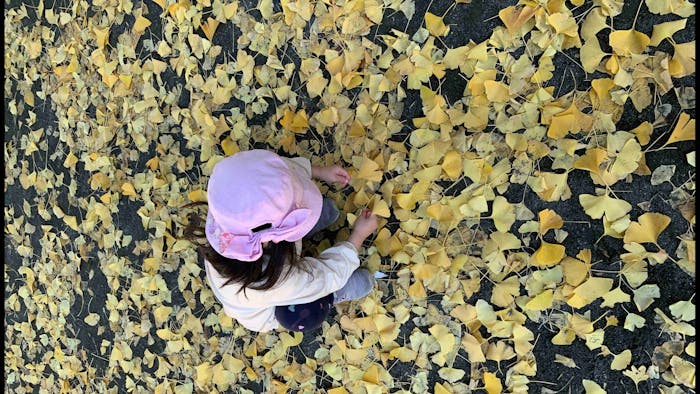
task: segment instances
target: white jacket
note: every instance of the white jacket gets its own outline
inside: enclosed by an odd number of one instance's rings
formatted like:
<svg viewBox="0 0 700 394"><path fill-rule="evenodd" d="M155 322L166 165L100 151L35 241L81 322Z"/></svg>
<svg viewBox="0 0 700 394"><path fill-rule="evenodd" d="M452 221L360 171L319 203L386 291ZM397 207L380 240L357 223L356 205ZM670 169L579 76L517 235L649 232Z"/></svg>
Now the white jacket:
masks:
<svg viewBox="0 0 700 394"><path fill-rule="evenodd" d="M241 285L234 283L223 286L226 281L206 259L205 266L208 283L217 299L221 302L225 313L250 330L263 332L275 329L279 326L275 313L275 306L297 305L312 302L336 291L343 287L353 272L360 264L358 252L350 242L341 242L323 251L317 258L304 257L305 270L296 269L270 289L264 291L248 289L239 292ZM311 178L311 166L308 159L298 157L290 159L285 158L294 170ZM301 249L301 242L297 241L297 254Z"/></svg>
<svg viewBox="0 0 700 394"><path fill-rule="evenodd" d="M296 269L290 273L284 280L280 281L272 288L268 290L257 290L247 289L239 292L241 285L234 283L222 286L226 282L226 278L221 277L211 264L205 260L205 265L208 282L215 296L222 304L225 313L236 320L245 327L254 331L263 332L275 329L280 325L275 316L275 306L281 306L305 304L321 298L338 290L344 286L354 270L358 268L360 263L357 251L350 242L341 242L323 251L318 258L305 257L306 270Z"/></svg>

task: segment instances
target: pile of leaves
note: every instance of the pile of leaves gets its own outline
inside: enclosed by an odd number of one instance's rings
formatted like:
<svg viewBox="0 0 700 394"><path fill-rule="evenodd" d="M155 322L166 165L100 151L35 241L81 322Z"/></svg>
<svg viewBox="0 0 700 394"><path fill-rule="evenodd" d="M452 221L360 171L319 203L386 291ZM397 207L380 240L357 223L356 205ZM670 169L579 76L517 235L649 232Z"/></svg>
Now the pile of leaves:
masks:
<svg viewBox="0 0 700 394"><path fill-rule="evenodd" d="M465 0L417 4L412 0L233 1L211 0L70 0L35 3L8 4L5 10L6 135L5 144L5 353L6 383L12 391L173 392L394 392L434 393L555 391L566 384L596 394L610 387L654 386L664 393L683 393L695 387L695 305L690 290L666 294L664 306L655 305L665 287L648 273L665 266L687 281L695 276L695 127L694 110L695 41L677 42L696 12L688 0L646 0L635 3L633 24L624 30L615 22L626 6L622 0L521 0L475 22L449 18L479 4ZM363 265L387 275L367 298L340 306L319 333L252 333L225 315L210 290L194 247L180 238L186 203L206 200L206 180L216 162L238 151L262 147L289 156L307 156L315 165L343 164L353 179L343 191L320 185L347 215L333 229L342 240L360 208L369 207L382 218L379 231L362 253ZM603 358L622 381L599 380L591 371L578 371L578 381L544 382L540 350L549 344L559 349L584 344L586 353ZM643 330L654 333L653 355L609 340L605 334L623 331L632 336ZM460 34L464 22L492 27L477 41ZM578 370L577 359L550 354L558 369ZM636 189L664 191L664 209ZM674 154L672 163L651 165L651 155ZM638 21L653 17L663 21L646 30L637 27ZM579 231L598 241L581 245ZM569 73L577 86L560 89ZM327 239L310 249L319 251L333 243ZM614 245L604 256L598 244Z"/></svg>

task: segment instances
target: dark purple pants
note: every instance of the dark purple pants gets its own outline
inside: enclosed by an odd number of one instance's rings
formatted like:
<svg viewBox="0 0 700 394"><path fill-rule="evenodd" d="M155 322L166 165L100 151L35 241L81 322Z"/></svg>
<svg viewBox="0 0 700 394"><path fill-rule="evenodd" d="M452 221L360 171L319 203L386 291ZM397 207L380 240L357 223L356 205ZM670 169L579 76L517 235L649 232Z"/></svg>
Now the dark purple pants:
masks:
<svg viewBox="0 0 700 394"><path fill-rule="evenodd" d="M322 298L306 304L283 306L276 307L275 314L281 326L291 331L302 331L306 332L313 331L319 328L326 319L333 305L334 297L332 293Z"/></svg>

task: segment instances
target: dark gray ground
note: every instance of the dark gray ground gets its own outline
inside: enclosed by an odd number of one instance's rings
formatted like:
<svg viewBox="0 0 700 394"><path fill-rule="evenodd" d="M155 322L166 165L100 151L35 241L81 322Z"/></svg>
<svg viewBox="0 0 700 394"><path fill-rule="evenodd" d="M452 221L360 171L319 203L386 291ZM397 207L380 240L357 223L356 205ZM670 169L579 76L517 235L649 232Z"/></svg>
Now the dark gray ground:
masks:
<svg viewBox="0 0 700 394"><path fill-rule="evenodd" d="M537 337L535 352L538 369L532 380L546 383L530 383L530 392L539 393L543 387L557 391L582 393L581 379L589 379L605 385L608 393L637 392L634 383L620 372L610 370L610 358L600 357L577 339L571 346L554 346L550 339L557 333L549 330L546 324L528 322L527 326ZM575 198L563 202L546 203L521 185L512 185L506 195L510 202L519 201L524 193L527 206L534 212L547 208L553 209L567 221L563 228L571 234L564 243L570 256L584 248L592 248L593 261L600 261L599 269L616 268L610 258L621 254L623 241L607 237L596 243L602 232L602 226L581 224L590 220ZM651 211L663 213L673 219L659 239L659 245L673 255L679 243L678 237L688 231L688 224L670 203L669 199L673 186L667 183L652 187L648 177L634 176L631 183L619 185L620 192L633 206L633 218L643 212L637 204L649 201ZM500 1L472 0L471 4L459 4L444 18L453 31L444 42L451 47L484 40L500 22L496 16L498 10L516 1ZM88 313L102 310L109 287L94 258L80 269L81 287L91 289L94 297L88 309L79 298L72 308L75 320L69 322L87 353L99 353L100 340L95 327L87 326L82 320ZM649 267L649 278L646 283L658 284L661 296L653 306L640 314L649 322L654 321L654 307L667 311L669 305L681 300L689 300L694 293L695 280L671 262ZM659 331L659 325L648 324L632 333L618 326L606 329L606 345L615 353L630 348L634 365L649 365L655 348L669 339ZM695 149L692 141L674 145L678 148L647 153L647 165L653 169L662 164L675 164L678 168L671 182L679 186L695 173L695 169L686 163L685 154ZM575 86L582 91L596 75L586 75L566 57L559 55L555 59L556 70L570 70L574 72L557 72L550 84L565 93ZM118 226L136 239L146 239L147 235L138 219L132 220L139 205L124 198L114 219ZM10 238L5 237L5 297L9 297L23 279L16 271L20 262ZM17 119L9 113L8 98L16 94L16 84L10 81L5 83L5 142L16 141L27 130L18 128ZM33 201L36 195L33 189L24 190L17 183L5 186L5 206L21 210L22 201ZM618 129L629 130L645 120L655 121L652 107L640 114L629 105L618 125ZM594 186L587 174L577 170L569 177L569 185L574 196L584 193L592 194ZM462 95L466 81L449 73L443 91L451 103ZM617 29L630 28L638 7L638 1L626 1L623 12L613 23ZM409 90L402 119L410 119L421 115L419 92ZM416 15L422 15L429 5L432 13L442 15L451 3L447 0L436 0L432 2L416 1ZM644 17L637 19L636 30L650 33L653 25L672 18L643 12ZM79 183L76 196L59 195L57 201L68 214L73 214L68 199L85 197L91 193L87 184ZM398 362L390 371L397 381L409 382L416 366ZM307 335L299 349L293 349L293 356L303 363L303 354L311 355L318 346L313 336ZM55 171L69 175L61 164L63 159L49 160L43 155L35 155L34 169L49 166ZM384 18L384 23L377 30L381 33L393 27L403 31L407 22L401 13ZM229 25L219 27L213 42L227 48L226 43L238 33ZM37 104L39 124L52 125L56 122L49 105ZM695 21L691 16L685 30L677 34L678 42L687 42L695 39ZM675 94L671 92L660 99L673 107L667 119L674 120L680 110ZM135 355L142 354L146 347L155 354L164 346L160 341L149 347L142 340L133 349ZM580 368L571 369L553 362L556 354L572 358ZM640 382L638 390L643 393L657 393L659 380ZM26 312L10 313L6 310L4 325L27 320ZM470 368L462 349L454 367L467 371L464 381L469 381ZM695 86L693 76L673 81L678 86ZM187 304L182 295L174 288L172 305ZM94 357L90 363L99 370L107 367L106 360ZM408 23L409 36L419 27L420 19L416 18ZM610 312L623 322L626 312L619 306ZM118 379L109 385L125 393L125 381ZM655 130L651 140L673 127L670 123ZM429 374L430 387L440 380L435 369ZM178 271L163 274L166 281L177 281ZM183 82L172 74L166 83L174 87ZM260 383L250 382L244 386L257 392L262 390ZM37 227L44 223L39 216L25 218ZM145 159L128 163L136 169L145 167ZM489 286L485 284L472 300L490 292ZM406 129L391 139L402 141L410 129ZM600 315L599 301L591 308L593 316ZM212 306L198 304L198 312L210 310ZM19 385L5 386L5 392L15 392ZM408 322L402 329L409 334L414 327ZM47 148L56 147L56 141L49 137ZM325 389L332 387L328 380L319 380ZM11 0L5 7L16 7L20 2ZM588 8L588 2L574 13L580 14ZM181 106L188 102L186 91L181 98ZM113 29L111 40L116 38L119 28ZM438 306L441 297L429 297ZM571 50L569 56L578 58L578 51ZM129 247L119 253L132 254ZM261 116L258 124L264 124L266 117ZM134 21L125 21L124 28L128 27ZM108 338L111 334L108 329L103 335ZM36 235L33 245L39 247ZM495 370L489 361L488 370ZM6 331L5 342L11 334Z"/></svg>

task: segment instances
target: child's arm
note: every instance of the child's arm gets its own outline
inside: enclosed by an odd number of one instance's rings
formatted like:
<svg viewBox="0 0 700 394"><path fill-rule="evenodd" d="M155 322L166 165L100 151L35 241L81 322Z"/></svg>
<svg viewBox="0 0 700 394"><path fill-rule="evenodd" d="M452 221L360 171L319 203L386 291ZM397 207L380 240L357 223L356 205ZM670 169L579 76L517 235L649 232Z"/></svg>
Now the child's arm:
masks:
<svg viewBox="0 0 700 394"><path fill-rule="evenodd" d="M337 183L342 187L347 186L350 180L350 176L344 168L338 165L328 166L312 166L308 158L298 157L289 158L280 156L284 160L295 169L297 173L304 174L312 178L330 183Z"/></svg>
<svg viewBox="0 0 700 394"><path fill-rule="evenodd" d="M356 250L360 250L361 247L365 239L377 229L378 221L377 216L371 213L369 209L365 208L357 219L348 240L348 242L352 243Z"/></svg>
<svg viewBox="0 0 700 394"><path fill-rule="evenodd" d="M286 278L282 285L267 291L261 297L267 305L287 305L308 303L323 297L338 290L343 287L354 270L358 268L360 264L358 253L364 240L377 229L377 217L366 208L357 218L350 236L346 242L338 242L332 247L321 252L317 258L305 257L307 265L303 269L293 270Z"/></svg>
<svg viewBox="0 0 700 394"><path fill-rule="evenodd" d="M342 187L347 186L350 180L350 176L345 169L338 165L334 165L332 166L321 167L319 166L311 166L312 178L324 181L328 183L336 183L341 185Z"/></svg>

